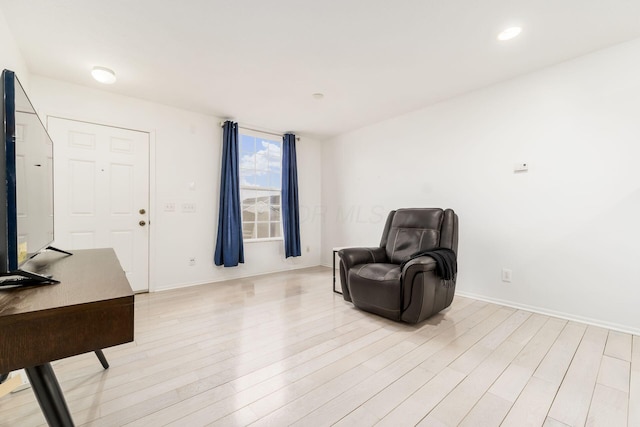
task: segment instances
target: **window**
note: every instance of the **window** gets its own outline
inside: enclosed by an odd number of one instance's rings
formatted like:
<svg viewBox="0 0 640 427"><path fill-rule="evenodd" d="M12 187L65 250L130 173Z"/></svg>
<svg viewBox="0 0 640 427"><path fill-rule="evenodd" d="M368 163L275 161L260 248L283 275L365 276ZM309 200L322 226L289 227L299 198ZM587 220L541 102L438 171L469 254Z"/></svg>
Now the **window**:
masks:
<svg viewBox="0 0 640 427"><path fill-rule="evenodd" d="M243 240L252 240L282 238L281 225L281 212L282 142L258 133L241 130L239 137L240 141L239 161L240 165L240 194L242 210Z"/></svg>

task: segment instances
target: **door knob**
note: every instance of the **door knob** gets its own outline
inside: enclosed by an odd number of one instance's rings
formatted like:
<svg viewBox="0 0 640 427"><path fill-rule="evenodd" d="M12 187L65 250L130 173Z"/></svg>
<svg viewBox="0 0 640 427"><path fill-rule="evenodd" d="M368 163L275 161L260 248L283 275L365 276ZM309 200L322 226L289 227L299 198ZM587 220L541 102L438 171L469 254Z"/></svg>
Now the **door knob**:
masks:
<svg viewBox="0 0 640 427"><path fill-rule="evenodd" d="M147 223L143 220L141 220L140 222L139 220L139 225L141 226L145 226L146 224Z"/></svg>

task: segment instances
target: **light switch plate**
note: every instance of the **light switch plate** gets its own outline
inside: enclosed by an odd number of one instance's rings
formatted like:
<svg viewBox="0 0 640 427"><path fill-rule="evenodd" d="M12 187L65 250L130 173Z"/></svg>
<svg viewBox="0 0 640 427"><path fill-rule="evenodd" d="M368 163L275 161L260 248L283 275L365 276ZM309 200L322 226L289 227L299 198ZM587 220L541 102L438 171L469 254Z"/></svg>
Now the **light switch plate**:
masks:
<svg viewBox="0 0 640 427"><path fill-rule="evenodd" d="M196 204L192 202L186 202L181 204L181 209L183 213L195 213L196 211Z"/></svg>

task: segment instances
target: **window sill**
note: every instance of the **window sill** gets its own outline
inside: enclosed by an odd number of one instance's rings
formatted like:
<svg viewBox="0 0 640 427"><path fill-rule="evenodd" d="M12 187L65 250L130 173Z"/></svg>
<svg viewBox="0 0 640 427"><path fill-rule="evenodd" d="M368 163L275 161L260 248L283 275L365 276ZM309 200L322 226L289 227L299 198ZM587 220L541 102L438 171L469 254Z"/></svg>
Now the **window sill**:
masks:
<svg viewBox="0 0 640 427"><path fill-rule="evenodd" d="M243 242L246 243L255 243L268 242L283 241L283 238L281 237L277 237L279 238L271 238L251 239L244 239Z"/></svg>

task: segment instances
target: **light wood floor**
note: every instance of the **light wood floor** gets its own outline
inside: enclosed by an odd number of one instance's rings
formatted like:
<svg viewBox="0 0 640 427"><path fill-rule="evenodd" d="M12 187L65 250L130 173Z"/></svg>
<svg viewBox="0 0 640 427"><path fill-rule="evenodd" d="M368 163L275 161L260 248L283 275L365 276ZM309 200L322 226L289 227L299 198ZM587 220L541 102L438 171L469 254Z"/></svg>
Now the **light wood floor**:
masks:
<svg viewBox="0 0 640 427"><path fill-rule="evenodd" d="M112 368L105 371L92 353L55 362L54 367L76 424L102 426L276 425L317 426L327 425L514 426L640 426L640 337L456 296L451 308L417 326L396 323L358 310L331 291L331 269L317 268L136 296L136 342L104 350ZM0 426L34 426L46 423L30 389L0 398Z"/></svg>

